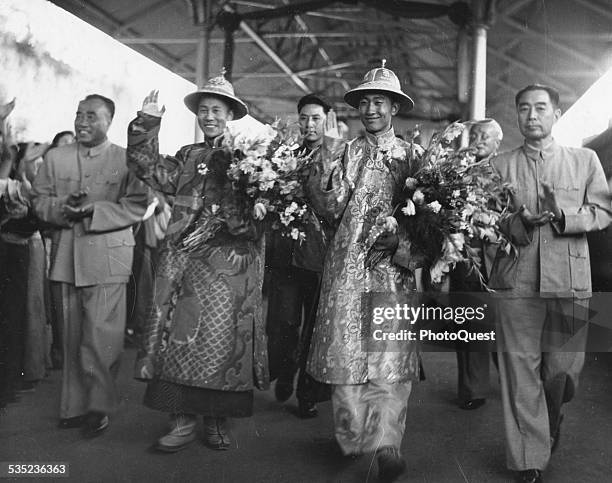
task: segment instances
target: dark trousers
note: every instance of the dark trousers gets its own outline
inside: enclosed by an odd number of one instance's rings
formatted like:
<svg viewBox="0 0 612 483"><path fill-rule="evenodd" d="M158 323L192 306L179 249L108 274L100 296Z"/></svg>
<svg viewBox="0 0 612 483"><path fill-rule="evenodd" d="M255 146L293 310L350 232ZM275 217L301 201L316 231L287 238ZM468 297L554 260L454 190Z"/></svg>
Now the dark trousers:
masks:
<svg viewBox="0 0 612 483"><path fill-rule="evenodd" d="M497 354L494 352L479 352L472 348L469 343L459 343L456 351L458 367L458 398L460 402L465 402L472 399L485 398L489 388L489 380L490 360L492 357L497 367Z"/></svg>
<svg viewBox="0 0 612 483"><path fill-rule="evenodd" d="M29 253L29 249L27 244L22 245L7 243L0 240L0 399L10 395L17 385L22 375L25 349L26 313L26 305Z"/></svg>
<svg viewBox="0 0 612 483"><path fill-rule="evenodd" d="M157 248L148 246L145 242L145 236L146 232L144 222L141 222L135 230L135 245L132 270L132 275L127 286L127 317L126 328L133 330L135 334L140 334L144 326L146 317L154 303L155 292L154 288L155 274L159 257Z"/></svg>
<svg viewBox="0 0 612 483"><path fill-rule="evenodd" d="M271 380L278 379L283 382L292 382L299 369L297 392L298 400L316 402L329 399L330 395L329 387L314 380L305 371L319 298L321 273L295 267L286 268L272 268L268 270L268 309L266 329L268 337L268 349Z"/></svg>

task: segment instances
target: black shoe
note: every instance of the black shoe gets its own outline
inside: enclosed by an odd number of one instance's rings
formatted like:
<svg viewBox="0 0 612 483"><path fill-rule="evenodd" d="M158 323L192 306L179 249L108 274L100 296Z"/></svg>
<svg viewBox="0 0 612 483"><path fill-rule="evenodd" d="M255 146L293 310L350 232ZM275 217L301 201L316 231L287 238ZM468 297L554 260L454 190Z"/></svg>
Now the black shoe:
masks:
<svg viewBox="0 0 612 483"><path fill-rule="evenodd" d="M283 382L279 380L276 382L275 389L275 396L278 402L285 402L290 398L293 393L293 384L290 382Z"/></svg>
<svg viewBox="0 0 612 483"><path fill-rule="evenodd" d="M64 418L60 419L58 426L61 429L69 429L82 427L86 421L86 415L82 415L69 418Z"/></svg>
<svg viewBox="0 0 612 483"><path fill-rule="evenodd" d="M484 405L487 399L483 398L477 398L475 399L471 399L463 402L459 404L459 408L466 410L472 410L477 409Z"/></svg>
<svg viewBox="0 0 612 483"><path fill-rule="evenodd" d="M109 418L105 413L94 411L87 413L85 421L82 428L83 434L84 437L91 438L98 436L104 432L108 428L109 424Z"/></svg>
<svg viewBox="0 0 612 483"><path fill-rule="evenodd" d="M561 414L558 421L555 432L554 433L551 437L551 453L555 452L558 446L561 434L561 425L563 421L563 415Z"/></svg>
<svg viewBox="0 0 612 483"><path fill-rule="evenodd" d="M518 477L517 481L523 483L543 483L543 479L541 470L536 469L531 469L522 471L518 472Z"/></svg>
<svg viewBox="0 0 612 483"><path fill-rule="evenodd" d="M386 482L394 482L405 470L407 465L396 448L388 447L383 447L376 452L377 456L379 473L379 480Z"/></svg>
<svg viewBox="0 0 612 483"><path fill-rule="evenodd" d="M303 419L307 419L314 418L318 416L318 409L316 408L316 404L308 401L298 400L298 413L299 417Z"/></svg>

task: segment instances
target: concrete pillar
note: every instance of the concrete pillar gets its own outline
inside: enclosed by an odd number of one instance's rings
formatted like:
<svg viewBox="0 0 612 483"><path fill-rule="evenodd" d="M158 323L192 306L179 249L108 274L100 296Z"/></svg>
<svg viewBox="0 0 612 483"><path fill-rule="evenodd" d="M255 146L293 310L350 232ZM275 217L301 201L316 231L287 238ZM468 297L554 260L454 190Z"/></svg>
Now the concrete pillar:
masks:
<svg viewBox="0 0 612 483"><path fill-rule="evenodd" d="M202 0L205 2L204 7L204 22L201 28L200 37L197 44L196 61L196 85L198 89L202 88L210 76L209 70L210 58L210 40L212 29L212 21L211 0ZM196 143L203 141L204 137L196 118L194 139Z"/></svg>
<svg viewBox="0 0 612 483"><path fill-rule="evenodd" d="M470 102L470 119L482 119L486 117L486 81L487 69L486 65L487 45L487 27L483 24L475 24L473 27L473 55L471 84L472 88Z"/></svg>

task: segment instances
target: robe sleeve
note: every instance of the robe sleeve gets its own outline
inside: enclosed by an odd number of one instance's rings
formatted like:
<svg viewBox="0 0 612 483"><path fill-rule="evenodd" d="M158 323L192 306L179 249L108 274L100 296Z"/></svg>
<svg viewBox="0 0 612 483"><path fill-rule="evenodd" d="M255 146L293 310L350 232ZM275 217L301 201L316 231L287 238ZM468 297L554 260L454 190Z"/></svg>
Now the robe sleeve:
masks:
<svg viewBox="0 0 612 483"><path fill-rule="evenodd" d="M315 166L307 182L307 193L314 211L326 219L329 224L334 226L344 211L354 187L353 183L344 176L344 168L348 154L348 144L343 140L332 138L325 136L320 154L316 161Z"/></svg>
<svg viewBox="0 0 612 483"><path fill-rule="evenodd" d="M174 156L168 156L160 155L159 148L158 134L160 129L161 118L148 115L139 111L137 117L129 124L128 129L127 164L129 169L140 179L152 188L166 195L176 195L178 179L183 170L185 159L181 150Z"/></svg>

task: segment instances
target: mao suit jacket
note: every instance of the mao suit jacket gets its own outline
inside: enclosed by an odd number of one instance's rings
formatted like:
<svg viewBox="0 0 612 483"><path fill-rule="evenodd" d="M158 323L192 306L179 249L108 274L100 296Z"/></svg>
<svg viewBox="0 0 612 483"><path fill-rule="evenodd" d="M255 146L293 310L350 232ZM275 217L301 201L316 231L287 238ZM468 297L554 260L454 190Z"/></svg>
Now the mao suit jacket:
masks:
<svg viewBox="0 0 612 483"><path fill-rule="evenodd" d="M492 270L489 287L495 289L505 289L519 296L538 293L542 296L588 298L591 292L590 263L586 232L604 229L610 224L612 210L608 185L600 162L595 152L589 149L565 147L553 142L541 151L526 144L509 152L500 154L491 162L504 182L510 185L515 213L503 219L500 228L508 234L518 250L518 254L507 254L499 249ZM552 186L558 204L564 215L564 220L532 228L525 227L517 211L524 205L534 214L544 211L542 205L543 181Z"/></svg>
<svg viewBox="0 0 612 483"><path fill-rule="evenodd" d="M131 273L134 242L131 226L141 220L147 208L147 187L132 174L127 169L124 149L107 141L90 149L76 143L52 149L48 152L33 184L33 206L36 214L41 220L54 226L52 242L50 280L73 284L77 287L111 283L126 283ZM72 222L63 217L62 208L70 194L82 190L88 193L82 204L92 203L94 215L77 222Z"/></svg>

